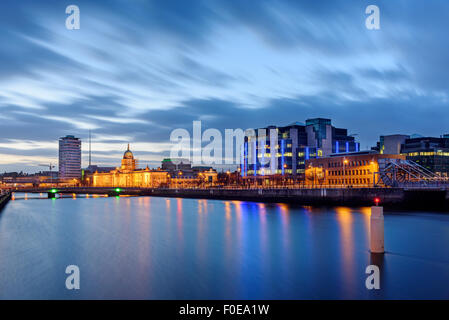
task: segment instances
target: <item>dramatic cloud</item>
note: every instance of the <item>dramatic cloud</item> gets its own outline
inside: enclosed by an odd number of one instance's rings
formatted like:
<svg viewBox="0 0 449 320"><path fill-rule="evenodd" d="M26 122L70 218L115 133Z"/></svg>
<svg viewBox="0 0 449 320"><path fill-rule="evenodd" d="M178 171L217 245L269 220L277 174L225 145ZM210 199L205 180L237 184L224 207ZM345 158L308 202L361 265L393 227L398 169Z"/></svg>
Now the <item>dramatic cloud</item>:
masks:
<svg viewBox="0 0 449 320"><path fill-rule="evenodd" d="M271 124L284 125L318 116L332 118L335 126L348 128L361 142L363 148L373 146L380 134L415 133L438 136L449 131L449 74L446 66L449 59L449 43L444 41L449 25L449 3L443 0L349 1L269 0L247 1L234 0L150 1L58 1L4 0L0 5L0 139L0 170L19 170L36 171L40 163L57 162L57 138L69 134L81 137L85 143L91 129L95 164L117 165L128 141L142 165L157 166L162 157L168 154L170 132L177 128L191 129L193 120L202 120L204 128L238 128L263 127ZM380 6L381 29L374 31L365 29L365 9L370 3ZM65 29L65 7L71 4L79 5L81 13L81 30ZM84 161L88 157L84 146Z"/></svg>

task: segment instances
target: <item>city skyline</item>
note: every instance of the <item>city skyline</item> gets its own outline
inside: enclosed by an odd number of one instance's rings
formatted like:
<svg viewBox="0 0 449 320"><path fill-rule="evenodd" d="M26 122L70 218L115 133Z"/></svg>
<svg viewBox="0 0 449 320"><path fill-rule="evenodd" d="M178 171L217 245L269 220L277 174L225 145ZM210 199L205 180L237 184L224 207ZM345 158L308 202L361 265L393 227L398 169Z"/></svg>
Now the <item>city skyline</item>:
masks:
<svg viewBox="0 0 449 320"><path fill-rule="evenodd" d="M87 142L88 130L92 130L93 164L114 165L129 141L143 164L155 164L168 155L170 132L178 127L191 131L192 121L201 120L206 128L245 128L284 125L314 117L331 118L337 126L348 128L350 134L356 134L362 150L374 146L380 135L417 133L426 136L439 136L449 131L445 126L449 119L448 76L442 67L449 52L449 47L440 41L448 24L444 14L449 7L444 1L423 4L416 1L400 1L393 4L377 0L381 13L381 30L366 30L364 9L370 3L363 1L357 4L339 1L316 5L306 1L284 1L275 6L266 1L248 4L235 1L211 1L188 4L178 1L161 1L136 4L114 1L108 6L77 0L81 15L81 30L65 30L66 3L20 1L4 1L0 12L1 40L9 45L0 52L0 172L21 170L32 172L46 169L36 165L49 162L57 163L57 138L72 134ZM83 148L83 168L87 162L87 148Z"/></svg>

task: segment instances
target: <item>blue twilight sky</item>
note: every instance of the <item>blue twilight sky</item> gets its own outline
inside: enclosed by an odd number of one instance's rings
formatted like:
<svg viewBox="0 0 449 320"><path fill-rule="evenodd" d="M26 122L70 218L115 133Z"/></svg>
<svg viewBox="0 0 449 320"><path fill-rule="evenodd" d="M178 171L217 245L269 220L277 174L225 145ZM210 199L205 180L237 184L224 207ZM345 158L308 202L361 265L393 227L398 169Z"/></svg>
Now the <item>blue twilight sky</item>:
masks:
<svg viewBox="0 0 449 320"><path fill-rule="evenodd" d="M0 6L0 171L18 170L35 171L44 169L37 164L57 161L57 139L70 133L85 140L92 129L93 163L117 166L128 141L141 164L157 165L169 148L170 131L177 128L192 129L192 120L202 120L203 127L220 129L262 127L272 124L283 125L317 116L332 118L335 126L348 128L351 134L357 134L363 149L374 145L380 134L406 133L438 136L449 131L449 67L449 1L379 0L361 1L237 0L172 1L168 0L78 1L1 0ZM81 15L81 30L67 30L65 8L71 4L79 5ZM381 30L367 30L365 8L371 4L380 6ZM87 165L87 144L83 145L83 165Z"/></svg>

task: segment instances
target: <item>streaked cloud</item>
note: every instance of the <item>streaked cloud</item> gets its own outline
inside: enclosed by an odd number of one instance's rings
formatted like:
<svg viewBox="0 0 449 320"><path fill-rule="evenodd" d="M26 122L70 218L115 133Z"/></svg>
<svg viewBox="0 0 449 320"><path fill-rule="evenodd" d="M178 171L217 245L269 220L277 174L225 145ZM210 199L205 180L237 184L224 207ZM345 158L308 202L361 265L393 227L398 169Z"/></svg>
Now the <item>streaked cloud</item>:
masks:
<svg viewBox="0 0 449 320"><path fill-rule="evenodd" d="M381 11L381 31L368 31L364 25L366 1L325 0L321 1L262 0L256 1L225 0L165 1L136 1L112 0L107 3L83 0L75 1L81 11L81 30L65 30L65 1L4 0L0 6L0 42L0 151L3 155L0 163L4 168L34 170L33 162L57 162L57 138L71 133L87 142L88 130L92 131L96 162L118 166L125 143L131 142L137 156L152 165L156 165L169 149L168 141L171 130L181 127L190 130L192 120L202 120L205 127L228 128L262 127L271 124L286 124L316 116L331 117L335 124L358 134L363 147L372 146L380 134L418 132L425 135L437 135L447 132L449 76L445 66L449 60L449 44L444 41L449 24L449 3L440 0L422 1L414 0L376 1Z"/></svg>

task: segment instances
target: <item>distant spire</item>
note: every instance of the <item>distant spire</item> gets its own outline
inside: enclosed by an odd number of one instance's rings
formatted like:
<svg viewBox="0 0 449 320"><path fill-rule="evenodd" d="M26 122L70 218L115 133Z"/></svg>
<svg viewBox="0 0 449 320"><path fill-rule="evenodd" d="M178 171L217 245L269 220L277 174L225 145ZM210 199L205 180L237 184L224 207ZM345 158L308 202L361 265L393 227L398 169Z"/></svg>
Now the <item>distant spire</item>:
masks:
<svg viewBox="0 0 449 320"><path fill-rule="evenodd" d="M128 149L127 149L129 152L130 148L130 144L128 142Z"/></svg>
<svg viewBox="0 0 449 320"><path fill-rule="evenodd" d="M89 130L89 168L91 165L91 130Z"/></svg>

